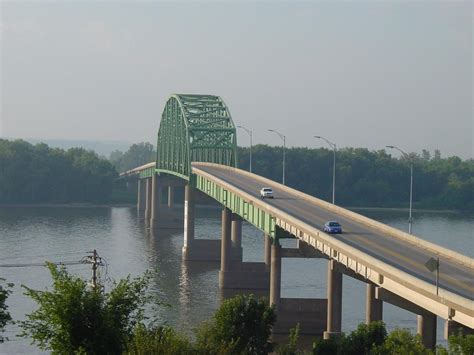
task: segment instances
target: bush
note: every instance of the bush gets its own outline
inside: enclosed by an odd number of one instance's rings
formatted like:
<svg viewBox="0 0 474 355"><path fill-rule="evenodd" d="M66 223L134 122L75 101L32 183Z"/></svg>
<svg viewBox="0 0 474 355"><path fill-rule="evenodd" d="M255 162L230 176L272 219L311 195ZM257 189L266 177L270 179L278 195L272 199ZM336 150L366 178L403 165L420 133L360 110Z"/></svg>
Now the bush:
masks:
<svg viewBox="0 0 474 355"><path fill-rule="evenodd" d="M89 288L85 280L71 276L64 267L59 268L53 264L47 263L53 280L53 290L39 291L23 286L26 290L25 294L38 303L39 308L26 316L28 320L20 322L23 332L20 336L29 337L43 350L50 350L54 353L65 354L83 353L92 354L119 354L126 349L126 345L131 339L134 329L144 318L144 306L150 300L146 293L151 276L147 273L143 277L132 280L128 277L119 281L109 293L100 292L99 288L93 289Z"/></svg>
<svg viewBox="0 0 474 355"><path fill-rule="evenodd" d="M408 330L404 329L397 329L390 333L384 343L373 350L373 354L378 355L392 354L393 355L428 355L435 354L430 350L425 348L421 341L420 335L412 335Z"/></svg>
<svg viewBox="0 0 474 355"><path fill-rule="evenodd" d="M224 301L213 317L209 322L204 323L197 333L197 349L207 354L266 354L273 351L273 346L269 339L272 327L276 321L276 317L274 307L270 307L266 301L262 299L258 300L254 299L252 295L248 296L239 295Z"/></svg>
<svg viewBox="0 0 474 355"><path fill-rule="evenodd" d="M8 297L11 292L11 288L13 284L8 283L4 287L1 283L0 286L0 343L2 343L8 338L4 338L1 334L3 333L4 329L5 326L12 321L11 315L9 314L8 310L8 306L6 305L6 301ZM0 283L5 281L4 279L0 278Z"/></svg>
<svg viewBox="0 0 474 355"><path fill-rule="evenodd" d="M134 355L140 355L145 354L150 355L157 354L170 355L191 354L196 353L188 339L177 333L171 328L166 326L162 326L149 329L143 325L140 325L136 327L133 337L133 340L129 343L127 354Z"/></svg>

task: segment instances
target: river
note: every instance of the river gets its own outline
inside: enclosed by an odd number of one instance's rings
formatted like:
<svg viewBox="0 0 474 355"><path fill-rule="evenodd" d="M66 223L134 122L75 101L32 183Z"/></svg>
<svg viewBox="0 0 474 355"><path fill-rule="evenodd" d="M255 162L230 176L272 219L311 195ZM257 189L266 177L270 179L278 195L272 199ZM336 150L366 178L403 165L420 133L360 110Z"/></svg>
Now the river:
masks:
<svg viewBox="0 0 474 355"><path fill-rule="evenodd" d="M95 248L106 261L107 267L101 276L117 280L128 275L137 276L148 270L156 270L151 289L167 306L160 307L156 315L158 319L188 334L201 322L210 317L219 305L220 297L218 286L218 263L181 263L182 231L159 231L152 235L138 218L134 207L0 207L0 277L15 284L14 291L7 301L11 315L16 320L22 320L36 305L22 293L21 284L38 290L50 285L50 277L45 267L32 265L50 261L74 262L79 260ZM474 258L474 215L451 212L428 212L414 211L414 234L429 241L445 246ZM282 259L282 297L326 298L326 261L317 259ZM365 284L344 276L343 295L343 331L351 331L365 318ZM220 210L207 207L197 207L196 238L220 238ZM244 261L263 261L263 243L262 232L244 223L242 243L244 252ZM15 337L19 330L16 326L9 326L5 334L10 340L0 345L0 354L41 354L37 348L29 344L31 340ZM416 316L385 303L384 308L384 319L389 330L399 327L416 331ZM407 211L364 209L357 212L405 231L407 227ZM90 279L91 273L90 265L79 264L68 266L68 271ZM443 322L438 318L438 341L443 343ZM284 241L289 245L295 241Z"/></svg>

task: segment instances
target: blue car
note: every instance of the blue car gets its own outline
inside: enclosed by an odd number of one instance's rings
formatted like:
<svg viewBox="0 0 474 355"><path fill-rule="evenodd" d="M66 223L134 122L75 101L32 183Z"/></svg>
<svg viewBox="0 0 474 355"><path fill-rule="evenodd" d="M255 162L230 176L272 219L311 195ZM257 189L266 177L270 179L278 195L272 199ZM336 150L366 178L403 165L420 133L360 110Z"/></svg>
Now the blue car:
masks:
<svg viewBox="0 0 474 355"><path fill-rule="evenodd" d="M342 226L336 221L329 221L325 223L324 228L324 232L330 233L341 234L342 232Z"/></svg>

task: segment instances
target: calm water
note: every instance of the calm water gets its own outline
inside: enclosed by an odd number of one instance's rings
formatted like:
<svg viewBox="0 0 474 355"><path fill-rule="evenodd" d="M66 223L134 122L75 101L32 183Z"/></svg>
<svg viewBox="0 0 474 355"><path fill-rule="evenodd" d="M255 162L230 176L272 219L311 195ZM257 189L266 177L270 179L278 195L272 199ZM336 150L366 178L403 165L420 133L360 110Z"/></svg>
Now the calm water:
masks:
<svg viewBox="0 0 474 355"><path fill-rule="evenodd" d="M64 208L54 207L32 208L10 208L0 208L0 276L15 284L14 292L8 300L9 309L14 319L20 320L35 308L35 304L22 294L21 284L40 290L51 283L46 268L39 266L11 267L12 264L41 263L45 261L76 261L95 248L108 263L107 276L117 279L128 275L137 276L148 270L158 270L152 288L169 307L160 308L158 317L162 321L190 334L199 323L210 317L218 306L221 298L218 288L218 263L181 263L182 231L159 231L152 235L137 218L135 208ZM443 213L419 213L415 213L414 234L467 255L474 257L473 214ZM324 298L326 294L326 262L322 260L282 259L282 297ZM357 324L365 320L365 284L344 276L343 313L343 327L345 331L353 330ZM196 238L219 238L220 228L220 209L198 208L198 217L196 221ZM243 227L244 261L263 261L263 242L262 233L246 223ZM384 308L384 320L390 329L401 327L415 330L417 316L386 304ZM11 340L0 345L0 354L36 354L41 353L25 339L15 338L18 330L15 326L10 326L6 334ZM359 210L363 214L403 230L407 228L407 213L397 211ZM72 265L67 268L75 274L90 278L90 265ZM438 340L442 342L443 322L438 321Z"/></svg>

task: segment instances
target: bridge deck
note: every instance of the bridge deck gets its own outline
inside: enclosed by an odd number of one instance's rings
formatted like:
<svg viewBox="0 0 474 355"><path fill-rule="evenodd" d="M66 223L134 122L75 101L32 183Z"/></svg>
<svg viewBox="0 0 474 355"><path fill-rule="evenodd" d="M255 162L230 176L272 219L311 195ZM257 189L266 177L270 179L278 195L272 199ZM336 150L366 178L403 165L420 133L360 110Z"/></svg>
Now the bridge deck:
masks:
<svg viewBox="0 0 474 355"><path fill-rule="evenodd" d="M435 283L434 274L428 271L424 265L429 258L435 256L433 252L420 247L392 237L376 229L350 219L317 205L290 192L278 183L270 184L274 191L275 198L265 200L266 203L299 220L322 231L325 222L329 220L337 220L342 224L344 233L340 235L333 235L339 240L373 257L431 284ZM439 287L474 301L474 269L450 259L440 256L440 276ZM258 178L236 170L230 170L225 167L209 166L193 163L197 168L222 180L233 185L237 189L257 197L262 186L262 182Z"/></svg>

